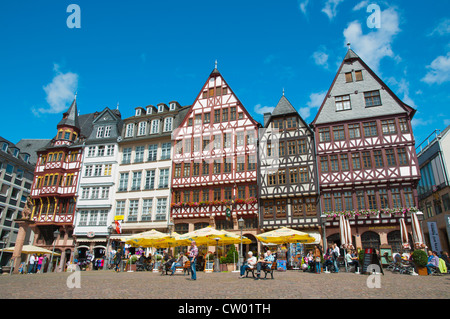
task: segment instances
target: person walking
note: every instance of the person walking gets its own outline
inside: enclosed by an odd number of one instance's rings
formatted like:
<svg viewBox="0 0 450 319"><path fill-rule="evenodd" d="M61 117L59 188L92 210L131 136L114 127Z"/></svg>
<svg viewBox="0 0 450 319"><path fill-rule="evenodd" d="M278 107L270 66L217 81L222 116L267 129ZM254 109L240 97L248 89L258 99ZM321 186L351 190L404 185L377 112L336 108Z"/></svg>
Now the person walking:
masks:
<svg viewBox="0 0 450 319"><path fill-rule="evenodd" d="M44 270L42 269L43 263L44 258L43 255L40 255L38 259L37 268L37 272L40 273L41 273L41 269Z"/></svg>
<svg viewBox="0 0 450 319"><path fill-rule="evenodd" d="M120 264L122 260L122 258L120 250L117 250L117 251L114 257L114 262L115 264L114 271L119 272L120 272Z"/></svg>
<svg viewBox="0 0 450 319"><path fill-rule="evenodd" d="M198 249L194 240L193 242L192 240L191 245L189 252L189 259L191 263L191 280L196 280L196 261L198 254Z"/></svg>
<svg viewBox="0 0 450 319"><path fill-rule="evenodd" d="M35 264L37 263L37 259L35 254L34 254L30 256L29 264L28 273L31 274L35 272Z"/></svg>

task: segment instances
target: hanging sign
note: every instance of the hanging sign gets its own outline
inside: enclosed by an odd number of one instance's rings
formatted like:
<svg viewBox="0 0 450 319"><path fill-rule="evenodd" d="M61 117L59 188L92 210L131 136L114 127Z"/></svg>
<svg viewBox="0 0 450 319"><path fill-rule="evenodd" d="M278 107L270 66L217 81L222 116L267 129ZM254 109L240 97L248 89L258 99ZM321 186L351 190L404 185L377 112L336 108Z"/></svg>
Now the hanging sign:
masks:
<svg viewBox="0 0 450 319"><path fill-rule="evenodd" d="M431 250L435 251L439 254L442 250L437 226L436 222L428 222L429 236L430 238Z"/></svg>

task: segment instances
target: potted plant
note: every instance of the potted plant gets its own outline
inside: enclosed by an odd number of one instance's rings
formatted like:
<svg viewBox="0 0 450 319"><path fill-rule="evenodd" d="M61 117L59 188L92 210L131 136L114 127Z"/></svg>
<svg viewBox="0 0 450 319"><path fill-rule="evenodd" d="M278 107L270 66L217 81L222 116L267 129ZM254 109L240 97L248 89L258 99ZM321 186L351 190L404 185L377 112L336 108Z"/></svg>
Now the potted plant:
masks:
<svg viewBox="0 0 450 319"><path fill-rule="evenodd" d="M419 275L427 275L427 270L426 266L428 262L428 258L426 253L422 250L418 249L412 253L412 259L417 269Z"/></svg>

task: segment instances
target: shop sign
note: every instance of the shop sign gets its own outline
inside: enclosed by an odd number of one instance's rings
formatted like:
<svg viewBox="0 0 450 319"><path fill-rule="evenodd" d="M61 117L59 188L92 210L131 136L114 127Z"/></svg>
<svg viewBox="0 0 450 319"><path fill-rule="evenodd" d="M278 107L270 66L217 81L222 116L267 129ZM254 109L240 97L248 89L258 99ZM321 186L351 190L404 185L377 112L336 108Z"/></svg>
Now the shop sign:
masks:
<svg viewBox="0 0 450 319"><path fill-rule="evenodd" d="M124 215L116 215L114 218L115 222L117 220L124 220Z"/></svg>
<svg viewBox="0 0 450 319"><path fill-rule="evenodd" d="M439 235L437 226L436 222L428 222L429 235L430 237L431 249L439 253L442 251Z"/></svg>

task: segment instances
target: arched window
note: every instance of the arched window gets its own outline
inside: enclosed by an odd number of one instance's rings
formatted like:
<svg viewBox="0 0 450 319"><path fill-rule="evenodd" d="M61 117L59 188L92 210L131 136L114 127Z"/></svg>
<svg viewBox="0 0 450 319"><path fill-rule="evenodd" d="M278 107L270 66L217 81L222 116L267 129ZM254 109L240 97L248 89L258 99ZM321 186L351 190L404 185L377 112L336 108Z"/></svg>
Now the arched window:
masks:
<svg viewBox="0 0 450 319"><path fill-rule="evenodd" d="M391 247L393 252L398 252L401 250L402 246L401 235L399 230L396 230L389 233L388 233L387 237L388 243Z"/></svg>
<svg viewBox="0 0 450 319"><path fill-rule="evenodd" d="M361 235L361 241L363 250L364 249L368 248L377 249L379 250L380 246L380 239L379 234L371 231L367 231Z"/></svg>

